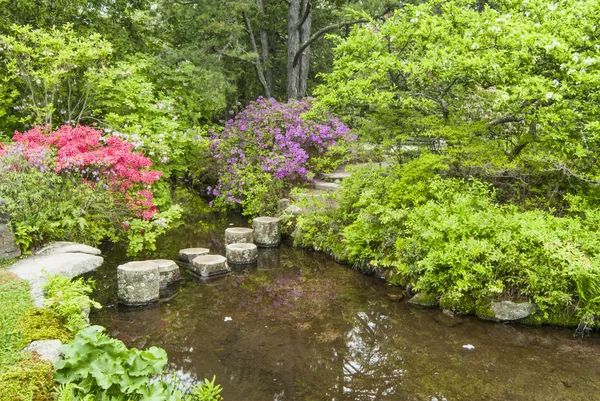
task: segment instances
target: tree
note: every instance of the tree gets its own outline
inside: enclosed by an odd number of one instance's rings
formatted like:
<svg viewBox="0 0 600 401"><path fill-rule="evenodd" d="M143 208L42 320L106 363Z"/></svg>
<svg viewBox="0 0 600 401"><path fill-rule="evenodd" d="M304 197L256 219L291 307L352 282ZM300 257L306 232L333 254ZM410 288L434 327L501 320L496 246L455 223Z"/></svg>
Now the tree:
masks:
<svg viewBox="0 0 600 401"><path fill-rule="evenodd" d="M343 111L356 122L368 120L371 129L379 129L373 115L391 117L393 124L382 129L399 134L399 138L433 138L432 143L447 145L437 149L455 156L455 161L470 173L477 172L493 177L525 182L544 176L551 192L577 184L599 184L600 177L596 164L600 155L600 131L598 99L600 95L600 33L597 18L600 7L595 1L561 2L506 0L483 6L472 0L434 0L422 5L407 6L382 23L373 22L354 30L348 40L339 40L333 72L325 78L326 83L315 91L324 104L338 111Z"/></svg>

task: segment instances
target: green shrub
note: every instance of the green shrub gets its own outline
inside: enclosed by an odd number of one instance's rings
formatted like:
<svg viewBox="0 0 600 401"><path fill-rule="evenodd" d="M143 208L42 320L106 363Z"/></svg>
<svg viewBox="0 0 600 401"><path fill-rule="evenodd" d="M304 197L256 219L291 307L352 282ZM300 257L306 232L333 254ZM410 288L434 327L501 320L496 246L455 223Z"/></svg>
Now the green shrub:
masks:
<svg viewBox="0 0 600 401"><path fill-rule="evenodd" d="M101 305L93 300L88 296L93 290L95 286L95 282L91 279L86 281L82 278L70 279L61 275L52 275L44 286L46 295L45 306L51 310L63 323L68 330L75 333L88 326L87 315L92 307L100 309Z"/></svg>

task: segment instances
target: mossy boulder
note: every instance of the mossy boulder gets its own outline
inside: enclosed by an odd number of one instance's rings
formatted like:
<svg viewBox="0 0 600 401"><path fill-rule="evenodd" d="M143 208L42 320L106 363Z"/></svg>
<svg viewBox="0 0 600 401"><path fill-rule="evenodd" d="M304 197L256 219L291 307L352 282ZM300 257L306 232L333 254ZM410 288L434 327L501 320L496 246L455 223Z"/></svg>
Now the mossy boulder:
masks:
<svg viewBox="0 0 600 401"><path fill-rule="evenodd" d="M408 302L414 305L422 306L427 307L436 307L439 303L438 298L435 294L431 294L423 292L419 292L412 297Z"/></svg>
<svg viewBox="0 0 600 401"><path fill-rule="evenodd" d="M524 324L537 326L550 325L560 327L575 327L579 325L581 320L577 315L575 307L570 306L568 307L560 307L553 311L545 312L537 311L530 316L520 321Z"/></svg>
<svg viewBox="0 0 600 401"><path fill-rule="evenodd" d="M485 320L502 321L516 321L524 319L528 317L534 313L536 309L535 305L529 302L516 302L508 300L504 300L502 301L492 301L479 304L476 308L476 315L480 318Z"/></svg>

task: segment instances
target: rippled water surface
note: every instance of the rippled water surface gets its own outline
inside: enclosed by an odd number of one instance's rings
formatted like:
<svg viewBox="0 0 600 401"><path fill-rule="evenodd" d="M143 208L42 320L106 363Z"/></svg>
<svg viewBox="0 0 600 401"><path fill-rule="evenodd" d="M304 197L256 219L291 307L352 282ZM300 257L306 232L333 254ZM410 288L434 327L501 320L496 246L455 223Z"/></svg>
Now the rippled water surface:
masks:
<svg viewBox="0 0 600 401"><path fill-rule="evenodd" d="M449 317L437 310L417 308L394 300L400 292L379 279L365 276L322 255L282 245L279 249L262 251L256 267L235 270L231 275L208 283L201 282L182 268L183 280L176 295L152 307L126 308L116 304L116 266L127 260L119 249L107 252L105 265L94 274L99 284L95 297L106 307L92 315L92 323L104 325L112 335L135 347L161 346L168 351L170 370L190 379L217 376L226 401L314 400L600 400L600 336L596 333L583 338L570 329L538 328L484 322L472 317ZM229 221L201 215L171 233L161 243L154 257L176 259L178 249L194 246L208 246L222 254L221 241ZM248 225L243 220L235 225Z"/></svg>

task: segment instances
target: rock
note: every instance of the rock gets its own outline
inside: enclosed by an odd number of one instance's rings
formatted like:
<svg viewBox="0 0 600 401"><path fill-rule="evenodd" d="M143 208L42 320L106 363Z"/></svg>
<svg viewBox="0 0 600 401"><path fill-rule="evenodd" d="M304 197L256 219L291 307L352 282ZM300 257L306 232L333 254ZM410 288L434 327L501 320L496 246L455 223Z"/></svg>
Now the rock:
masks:
<svg viewBox="0 0 600 401"><path fill-rule="evenodd" d="M418 292L420 293L415 294L408 302L415 305L430 307L436 306L438 305L438 301L436 296L422 292Z"/></svg>
<svg viewBox="0 0 600 401"><path fill-rule="evenodd" d="M54 242L36 252L36 255L51 255L67 253L81 253L93 255L100 255L101 251L98 249L87 245L70 242L60 241L58 242Z"/></svg>
<svg viewBox="0 0 600 401"><path fill-rule="evenodd" d="M253 243L253 230L250 228L234 227L230 227L225 230L225 245L236 243Z"/></svg>
<svg viewBox="0 0 600 401"><path fill-rule="evenodd" d="M152 262L158 265L159 269L159 284L161 288L165 287L179 281L181 277L179 267L173 260L159 259L155 260L149 260L149 262Z"/></svg>
<svg viewBox="0 0 600 401"><path fill-rule="evenodd" d="M62 346L62 342L59 340L39 340L32 342L26 347L22 350L25 351L36 352L40 357L41 360L48 361L54 364L60 359L60 354L59 347Z"/></svg>
<svg viewBox="0 0 600 401"><path fill-rule="evenodd" d="M321 173L320 175L323 179L328 181L339 182L344 179L349 177L351 174L350 172L342 171L336 171L338 172L326 173Z"/></svg>
<svg viewBox="0 0 600 401"><path fill-rule="evenodd" d="M203 277L207 277L219 275L229 273L230 270L227 264L227 260L225 257L218 255L202 255L197 257L192 260L191 269L196 273Z"/></svg>
<svg viewBox="0 0 600 401"><path fill-rule="evenodd" d="M19 261L12 265L8 270L22 279L29 281L34 304L39 307L43 307L44 294L43 287L47 280L47 274L50 275L60 274L66 277L70 278L90 272L101 266L104 260L101 256L78 253L61 253L63 254L33 256Z"/></svg>
<svg viewBox="0 0 600 401"><path fill-rule="evenodd" d="M404 295L403 293L388 293L386 294L389 300L396 302L400 302L403 299Z"/></svg>
<svg viewBox="0 0 600 401"><path fill-rule="evenodd" d="M121 265L117 267L118 298L120 303L133 306L149 304L158 301L160 294L160 284L159 265L151 261L134 261Z"/></svg>
<svg viewBox="0 0 600 401"><path fill-rule="evenodd" d="M0 259L8 259L15 258L21 256L20 247L16 244L14 236L7 222L8 221L0 221Z"/></svg>
<svg viewBox="0 0 600 401"><path fill-rule="evenodd" d="M518 303L511 301L503 301L499 302L492 302L488 308L493 312L494 316L492 318L493 320L504 321L511 321L523 319L531 315L536 309L534 304L527 302L522 302Z"/></svg>
<svg viewBox="0 0 600 401"><path fill-rule="evenodd" d="M209 253L210 251L209 249L205 248L186 248L188 249L183 249L179 251L179 260L189 263L191 263L194 258L201 255L205 255Z"/></svg>
<svg viewBox="0 0 600 401"><path fill-rule="evenodd" d="M313 188L317 190L328 191L335 191L340 188L339 184L322 181L315 181L313 184Z"/></svg>
<svg viewBox="0 0 600 401"><path fill-rule="evenodd" d="M257 246L253 244L249 243L234 243L226 246L226 256L228 263L233 264L251 264L256 262L258 258Z"/></svg>
<svg viewBox="0 0 600 401"><path fill-rule="evenodd" d="M283 215L287 215L296 217L301 215L304 213L304 209L301 208L295 205L289 205L288 207L284 209L281 213Z"/></svg>
<svg viewBox="0 0 600 401"><path fill-rule="evenodd" d="M253 220L254 232L254 243L260 247L275 247L279 245L281 240L280 223L280 219L275 217L258 217Z"/></svg>
<svg viewBox="0 0 600 401"><path fill-rule="evenodd" d="M284 210L290 205L291 201L292 200L285 198L283 198L278 201L278 210L280 211Z"/></svg>
<svg viewBox="0 0 600 401"><path fill-rule="evenodd" d="M460 325L464 323L464 321L461 317L454 315L451 311L447 310L443 310L434 317L435 321L440 324L447 327L455 327Z"/></svg>

